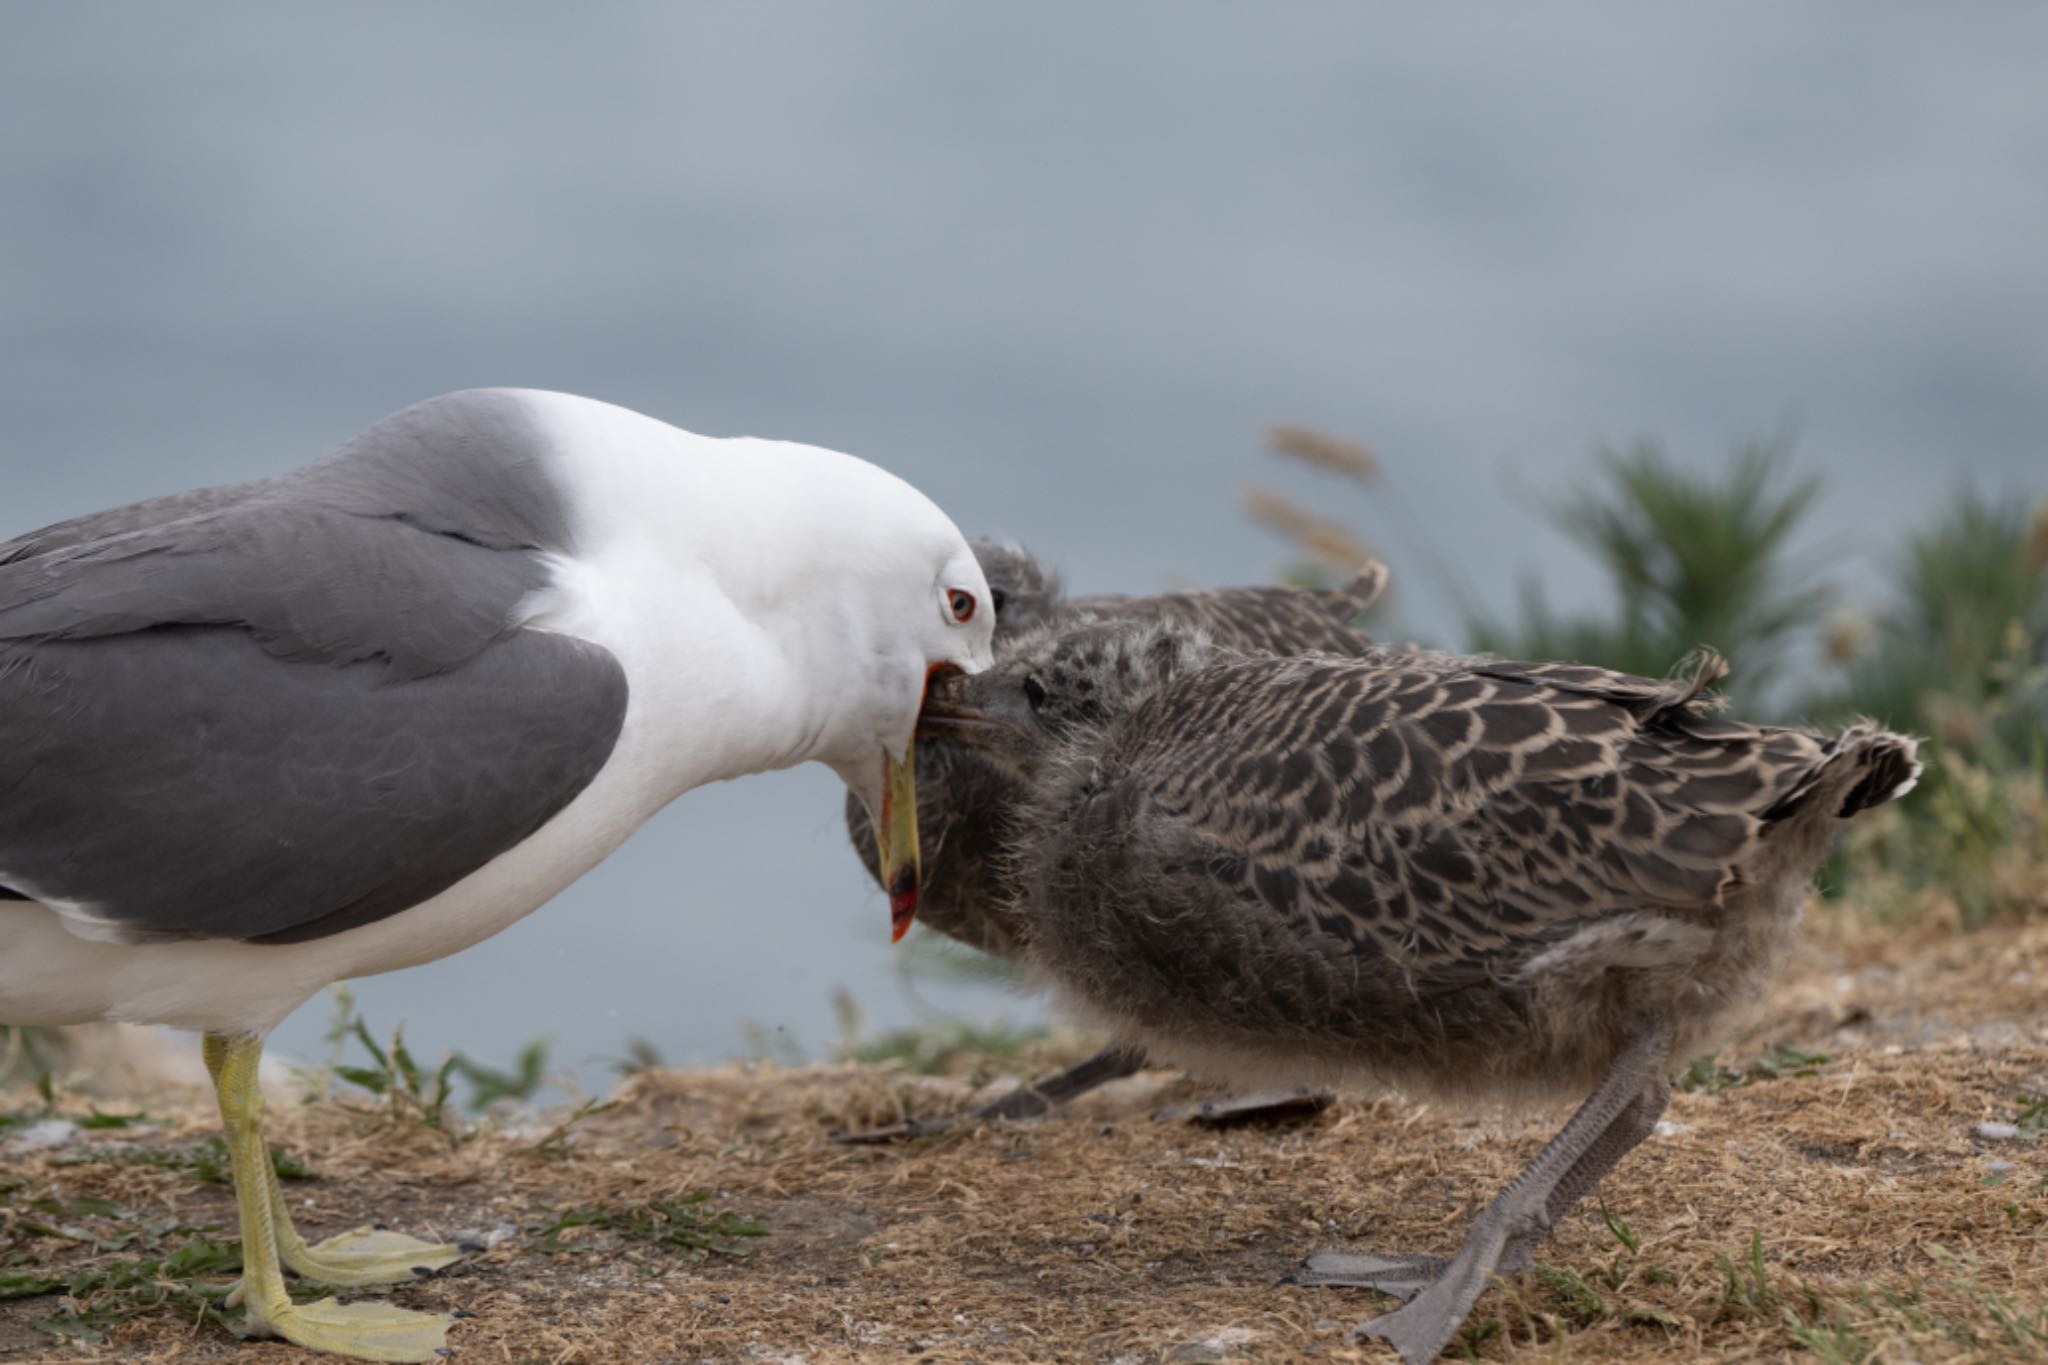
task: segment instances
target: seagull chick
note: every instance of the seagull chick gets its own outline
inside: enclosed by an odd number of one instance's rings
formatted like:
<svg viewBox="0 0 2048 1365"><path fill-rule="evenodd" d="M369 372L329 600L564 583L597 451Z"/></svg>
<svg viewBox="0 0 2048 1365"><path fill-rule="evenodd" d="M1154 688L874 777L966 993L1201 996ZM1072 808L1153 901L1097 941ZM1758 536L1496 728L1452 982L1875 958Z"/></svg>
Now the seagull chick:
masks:
<svg viewBox="0 0 2048 1365"><path fill-rule="evenodd" d="M1388 570L1375 560L1365 563L1345 584L1326 590L1263 586L1173 592L1149 596L1102 595L1065 598L1058 576L1022 549L977 539L972 546L987 578L996 615L994 647L999 658L1020 637L1039 637L1101 623L1168 625L1201 633L1217 644L1250 652L1357 654L1372 643L1356 622L1384 591ZM1018 959L1020 946L1009 864L1002 856L1005 826L1025 792L1013 778L972 749L943 738L925 737L917 745L918 816L924 868L919 917L925 926L1000 959ZM1118 1042L1062 1072L1002 1096L976 1113L981 1118L1032 1118L1103 1083L1133 1074L1146 1063L1143 1050ZM849 792L845 810L849 837L872 877L881 878L865 806ZM903 1135L894 1128L855 1136L862 1139ZM928 1132L933 1125L914 1121L904 1132Z"/></svg>
<svg viewBox="0 0 2048 1365"><path fill-rule="evenodd" d="M1587 667L1375 650L1357 658L1244 656L1169 628L1110 623L1017 642L994 670L934 692L921 730L972 746L1022 784L1010 845L1022 957L1071 1007L1160 1056L1242 1078L1382 1087L1455 1099L1591 1096L1536 1159L1475 1221L1455 1257L1320 1254L1300 1280L1372 1286L1410 1301L1359 1330L1391 1341L1411 1365L1437 1357L1495 1273L1520 1269L1549 1228L1651 1129L1668 1101L1670 1063L1705 1048L1761 991L1792 940L1802 902L1841 822L1905 793L1918 775L1914 740L1862 724L1834 734L1721 721L1708 689L1726 670L1705 654L1685 682L1654 681Z"/></svg>

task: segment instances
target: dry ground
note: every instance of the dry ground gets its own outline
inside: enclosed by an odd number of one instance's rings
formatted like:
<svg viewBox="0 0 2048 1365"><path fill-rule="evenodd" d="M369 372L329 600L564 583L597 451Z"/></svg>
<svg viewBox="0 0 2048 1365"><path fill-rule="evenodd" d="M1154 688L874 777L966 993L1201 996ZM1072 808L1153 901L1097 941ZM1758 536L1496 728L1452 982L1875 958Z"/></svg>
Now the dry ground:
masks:
<svg viewBox="0 0 2048 1365"><path fill-rule="evenodd" d="M535 1132L486 1131L461 1143L367 1103L275 1110L272 1136L319 1175L286 1186L304 1228L323 1234L375 1216L410 1231L485 1238L489 1252L395 1296L415 1308L462 1307L480 1316L455 1328L458 1360L476 1362L969 1360L1155 1362L1391 1359L1377 1343L1353 1344L1347 1327L1377 1311L1372 1294L1276 1285L1303 1252L1328 1243L1450 1250L1476 1206L1539 1147L1559 1115L1480 1120L1393 1101L1345 1102L1308 1121L1213 1131L1150 1117L1186 1087L1166 1074L1139 1076L1040 1124L971 1129L892 1148L831 1146L829 1129L960 1108L971 1087L857 1068L733 1069L644 1075L542 1152ZM1720 1057L1746 1083L1679 1094L1664 1131L1627 1160L1604 1189L1613 1224L1596 1207L1570 1217L1534 1269L1486 1295L1454 1352L1492 1361L1870 1360L1912 1362L2048 1360L2048 1113L2027 1106L2048 1091L2048 927L1906 937L1822 923L1754 1033ZM157 1262L198 1227L233 1228L227 1188L139 1153L184 1153L212 1127L201 1096L100 1096L106 1110L147 1108L151 1124L85 1133L45 1151L0 1144L0 1285L129 1266L140 1286L0 1300L0 1360L283 1362L308 1358L277 1343L240 1342L182 1287L163 1306L112 1321L180 1277ZM692 1255L648 1238L717 1209L766 1225L745 1256ZM1826 1064L1749 1067L1770 1044L1827 1053ZM546 1230L565 1211L598 1205L616 1226ZM649 1218L648 1207L701 1189L711 1201ZM103 1332L98 1343L70 1344L35 1323ZM34 1109L33 1094L12 1093L0 1111Z"/></svg>

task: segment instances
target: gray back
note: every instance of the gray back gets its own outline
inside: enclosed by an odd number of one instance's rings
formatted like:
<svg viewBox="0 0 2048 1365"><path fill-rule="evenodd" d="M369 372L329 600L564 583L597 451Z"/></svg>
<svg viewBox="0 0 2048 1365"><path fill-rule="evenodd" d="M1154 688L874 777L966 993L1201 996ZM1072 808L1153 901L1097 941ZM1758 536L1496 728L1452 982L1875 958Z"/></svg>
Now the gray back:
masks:
<svg viewBox="0 0 2048 1365"><path fill-rule="evenodd" d="M124 937L208 937L287 942L335 932L403 910L459 880L529 835L584 788L609 756L626 711L626 682L615 660L590 643L516 627L518 603L548 579L542 554L569 550L567 516L545 473L549 453L516 394L480 390L427 401L385 420L331 456L281 479L160 499L65 523L0 546L0 883L21 895L80 903Z"/></svg>

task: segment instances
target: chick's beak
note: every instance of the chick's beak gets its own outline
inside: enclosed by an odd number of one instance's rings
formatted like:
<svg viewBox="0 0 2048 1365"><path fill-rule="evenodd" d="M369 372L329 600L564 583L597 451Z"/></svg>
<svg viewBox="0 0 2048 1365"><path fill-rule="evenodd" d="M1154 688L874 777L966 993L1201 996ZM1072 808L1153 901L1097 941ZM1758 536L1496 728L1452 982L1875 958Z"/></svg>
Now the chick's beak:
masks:
<svg viewBox="0 0 2048 1365"><path fill-rule="evenodd" d="M884 754L881 809L874 825L881 877L888 891L892 925L892 942L900 941L912 923L917 908L920 872L915 781L915 742L914 738L901 757Z"/></svg>

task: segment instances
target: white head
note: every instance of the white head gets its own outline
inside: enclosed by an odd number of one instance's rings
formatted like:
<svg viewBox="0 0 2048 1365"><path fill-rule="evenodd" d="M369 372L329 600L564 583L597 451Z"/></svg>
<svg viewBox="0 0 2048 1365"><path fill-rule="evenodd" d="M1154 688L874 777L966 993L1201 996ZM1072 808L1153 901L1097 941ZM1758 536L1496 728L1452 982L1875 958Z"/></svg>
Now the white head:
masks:
<svg viewBox="0 0 2048 1365"><path fill-rule="evenodd" d="M816 549L827 545L828 580L806 590L812 609L805 633L808 674L828 698L826 727L811 756L828 764L865 805L877 837L883 883L888 888L895 935L900 938L914 915L918 886L914 733L930 681L944 671L978 672L990 666L996 611L982 569L960 531L933 503L901 480L849 457L818 453L846 463L831 482L838 492Z"/></svg>
<svg viewBox="0 0 2048 1365"><path fill-rule="evenodd" d="M977 672L990 664L995 610L982 570L960 530L928 498L894 475L850 455L790 442L700 437L619 407L575 396L525 390L497 393L534 423L537 462L566 496L568 539L553 586L528 607L530 619L602 643L622 660L641 716L662 733L671 796L701 782L813 760L830 766L867 807L873 819L899 935L914 911L918 874L911 744L928 681L942 669Z"/></svg>

